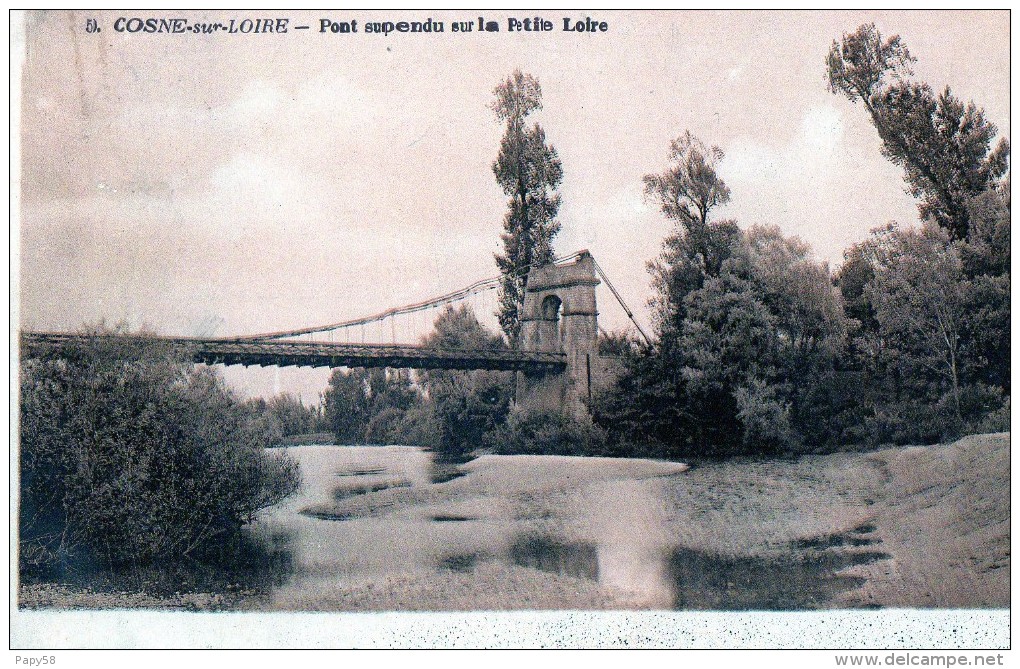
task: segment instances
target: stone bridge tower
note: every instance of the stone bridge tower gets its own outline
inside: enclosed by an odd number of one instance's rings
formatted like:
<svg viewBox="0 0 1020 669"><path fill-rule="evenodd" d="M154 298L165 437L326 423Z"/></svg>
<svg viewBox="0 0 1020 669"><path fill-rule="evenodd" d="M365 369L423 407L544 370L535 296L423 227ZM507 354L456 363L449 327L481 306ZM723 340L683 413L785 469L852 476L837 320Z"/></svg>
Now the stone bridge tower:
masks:
<svg viewBox="0 0 1020 669"><path fill-rule="evenodd" d="M585 402L592 394L593 375L599 376L602 369L598 355L598 329L596 299L596 287L601 283L597 277L593 258L588 251L582 251L575 262L558 266L550 264L534 268L529 273L523 307L520 349L531 351L563 352L566 356L566 370L560 374L534 375L522 372L518 374L517 391L517 405L525 409L562 410L571 413L586 412Z"/></svg>

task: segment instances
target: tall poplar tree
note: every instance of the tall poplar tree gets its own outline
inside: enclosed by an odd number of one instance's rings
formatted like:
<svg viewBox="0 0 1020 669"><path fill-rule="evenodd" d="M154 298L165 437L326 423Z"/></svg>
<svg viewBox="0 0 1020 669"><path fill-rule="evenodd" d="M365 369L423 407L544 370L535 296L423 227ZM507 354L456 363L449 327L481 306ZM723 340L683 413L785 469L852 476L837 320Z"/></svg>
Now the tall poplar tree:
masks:
<svg viewBox="0 0 1020 669"><path fill-rule="evenodd" d="M494 256L502 276L499 298L499 322L511 345L516 347L521 328L521 309L523 305L528 271L532 266L553 261L552 241L561 226L555 219L562 199L556 191L563 177L562 166L554 147L546 143L545 132L538 123L527 124L527 116L542 108L540 83L534 77L517 70L495 89L491 107L500 121L506 123L506 131L501 142L499 153L492 166L497 182L508 197L508 209L503 222L503 252Z"/></svg>
<svg viewBox="0 0 1020 669"><path fill-rule="evenodd" d="M1003 137L992 147L998 129L973 102L965 103L954 96L948 86L939 95L927 83L911 81L913 57L898 35L883 39L874 24L866 24L832 44L827 59L829 90L865 107L883 143L882 150L885 156L903 168L911 194L920 201L918 206L921 219L937 223L957 239L966 239L970 227L969 200L997 186L1009 172L1009 141Z"/></svg>

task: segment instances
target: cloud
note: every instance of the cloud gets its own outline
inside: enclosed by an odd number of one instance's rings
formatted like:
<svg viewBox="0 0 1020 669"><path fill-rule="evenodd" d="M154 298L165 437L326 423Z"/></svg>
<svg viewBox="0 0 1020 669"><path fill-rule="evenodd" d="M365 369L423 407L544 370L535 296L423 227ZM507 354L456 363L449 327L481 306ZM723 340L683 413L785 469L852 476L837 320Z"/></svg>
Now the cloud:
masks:
<svg viewBox="0 0 1020 669"><path fill-rule="evenodd" d="M775 145L750 136L738 137L728 149L720 171L731 187L742 184L781 187L787 190L800 190L811 184L817 187L821 182L830 181L838 169L843 145L844 129L840 111L831 106L810 106L804 113L796 131L786 144Z"/></svg>
<svg viewBox="0 0 1020 669"><path fill-rule="evenodd" d="M866 236L869 229L890 219L913 220L917 215L909 200L903 198L902 176L897 168L881 156L874 130L861 119L847 120L839 108L826 103L807 106L786 143L768 142L749 134L733 140L719 171L732 190L732 201L720 213L734 218L742 225L777 225L787 234L799 236L810 244L818 255L834 264L840 262L843 249Z"/></svg>
<svg viewBox="0 0 1020 669"><path fill-rule="evenodd" d="M257 79L249 82L238 96L229 105L224 116L227 121L241 127L246 130L252 125L274 121L281 111L285 97L284 91L280 87L261 79Z"/></svg>
<svg viewBox="0 0 1020 669"><path fill-rule="evenodd" d="M828 155L835 151L842 141L844 132L843 122L840 112L832 106L814 106L807 109L802 121L799 135L801 143L815 154Z"/></svg>
<svg viewBox="0 0 1020 669"><path fill-rule="evenodd" d="M223 202L227 207L247 204L251 212L263 212L267 208L279 208L301 204L304 194L306 181L269 156L260 153L242 152L232 156L224 163L215 168L209 178L210 193L208 197Z"/></svg>
<svg viewBox="0 0 1020 669"><path fill-rule="evenodd" d="M321 73L296 85L289 83L272 83L259 78L248 82L235 99L227 106L224 118L228 125L223 129L244 133L257 128L270 128L281 138L286 138L292 130L299 128L303 132L313 129L333 133L356 130L361 134L369 132L379 125L381 96L366 88L355 85L350 79L340 75Z"/></svg>

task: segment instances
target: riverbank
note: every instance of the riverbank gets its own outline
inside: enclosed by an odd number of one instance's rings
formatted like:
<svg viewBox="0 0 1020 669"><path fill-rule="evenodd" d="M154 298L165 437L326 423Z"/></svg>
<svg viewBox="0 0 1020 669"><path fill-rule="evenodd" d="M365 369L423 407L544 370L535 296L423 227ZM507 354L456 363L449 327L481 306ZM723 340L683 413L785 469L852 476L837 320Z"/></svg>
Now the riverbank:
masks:
<svg viewBox="0 0 1020 669"><path fill-rule="evenodd" d="M881 473L882 503L876 504L874 518L886 551L893 556L887 565L872 564L857 571L866 581L850 601L893 607L1007 608L1010 603L1010 433L967 437L949 446L884 451L873 456Z"/></svg>
<svg viewBox="0 0 1020 669"><path fill-rule="evenodd" d="M675 512L669 518L682 544L700 552L732 559L760 559L788 567L777 570L778 587L791 576L789 566L822 561L838 568L835 576L846 588L832 594L824 607L1004 608L1009 606L1010 433L969 436L948 445L883 449L868 453L846 453L772 461L730 461L696 468L672 489Z"/></svg>
<svg viewBox="0 0 1020 669"><path fill-rule="evenodd" d="M257 530L281 543L290 570L270 589L253 594L241 583L228 592L155 595L144 592L93 592L65 584L23 585L19 605L31 608L165 608L195 610L425 610L502 609L805 609L858 607L1009 607L1009 433L968 437L952 444L772 460L744 459L684 466L660 461L540 456L483 456L450 473L422 464L423 455L410 449L298 448L307 488L260 519Z"/></svg>

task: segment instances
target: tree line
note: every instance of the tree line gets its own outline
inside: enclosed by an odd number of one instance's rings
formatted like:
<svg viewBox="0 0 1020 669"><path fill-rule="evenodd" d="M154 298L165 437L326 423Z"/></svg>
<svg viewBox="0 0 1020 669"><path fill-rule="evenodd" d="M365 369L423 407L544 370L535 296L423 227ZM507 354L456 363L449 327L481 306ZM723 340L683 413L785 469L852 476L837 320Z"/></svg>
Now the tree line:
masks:
<svg viewBox="0 0 1020 669"><path fill-rule="evenodd" d="M650 345L617 332L601 337L600 348L623 357L624 374L589 404L591 420L517 409L512 403L513 379L509 374L428 372L417 383L407 376L355 371L334 373L325 397L326 414L342 442L418 443L459 453L483 446L505 452L637 455L668 457L746 453L784 453L892 443L930 443L973 431L1009 429L1009 146L977 106L911 78L913 58L900 36L885 38L869 23L833 42L825 64L829 91L865 109L882 141L882 154L902 168L908 191L918 200L919 226L888 224L845 251L843 263L833 273L801 239L784 235L776 225L742 227L716 214L734 196L719 172L724 152L686 132L670 143L667 169L644 176L645 194L674 226L649 264L655 337ZM552 260L564 167L541 126L528 118L542 107L540 83L533 76L516 71L495 89L492 109L506 128L492 172L508 199L497 263L502 275L498 316L503 337L487 332L466 308L441 315L426 346L516 347L529 267Z"/></svg>
<svg viewBox="0 0 1020 669"><path fill-rule="evenodd" d="M484 437L505 420L509 413L515 378L510 372L430 370L413 375L403 370L338 369L333 371L323 397L324 415L339 444L412 444L431 448L452 459L463 457L480 446ZM444 349L498 349L507 347L502 337L487 330L467 306L446 308L436 319L433 331L421 342L423 346Z"/></svg>
<svg viewBox="0 0 1020 669"><path fill-rule="evenodd" d="M992 145L997 131L977 105L960 101L948 88L937 94L925 83L912 80L913 57L899 36L884 38L871 23L833 42L826 62L829 91L865 108L881 139L883 155L902 168L909 192L918 200L919 226L886 225L844 252L844 262L833 275L799 239L783 236L777 227L740 227L712 214L732 196L717 168L724 154L686 133L671 144L669 169L645 177L646 193L674 225L658 258L650 262L657 341L653 347L634 346L618 386L598 399L591 409L619 451L668 455L796 452L856 445L931 443L968 432L1009 429L1009 143L1005 138Z"/></svg>

